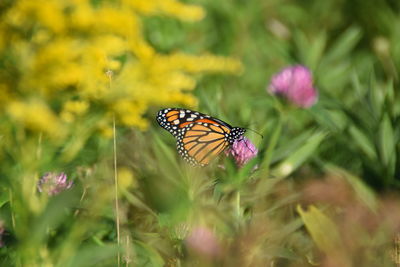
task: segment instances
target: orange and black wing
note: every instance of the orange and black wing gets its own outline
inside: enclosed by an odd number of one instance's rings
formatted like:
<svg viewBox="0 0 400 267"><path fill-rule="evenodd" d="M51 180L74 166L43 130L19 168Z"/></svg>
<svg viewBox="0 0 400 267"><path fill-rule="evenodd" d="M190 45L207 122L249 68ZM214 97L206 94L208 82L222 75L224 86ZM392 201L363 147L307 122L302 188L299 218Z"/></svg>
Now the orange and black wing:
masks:
<svg viewBox="0 0 400 267"><path fill-rule="evenodd" d="M224 126L214 123L195 122L186 126L183 135L177 138L177 145L178 151L185 160L194 165L200 164L201 165L206 165L226 148L231 144L228 142L229 129Z"/></svg>
<svg viewBox="0 0 400 267"><path fill-rule="evenodd" d="M211 159L215 157L230 145L229 139L232 127L228 124L220 120L196 111L177 108L169 108L158 111L157 119L158 123L176 137L178 151L185 160L194 165L205 165L209 163Z"/></svg>

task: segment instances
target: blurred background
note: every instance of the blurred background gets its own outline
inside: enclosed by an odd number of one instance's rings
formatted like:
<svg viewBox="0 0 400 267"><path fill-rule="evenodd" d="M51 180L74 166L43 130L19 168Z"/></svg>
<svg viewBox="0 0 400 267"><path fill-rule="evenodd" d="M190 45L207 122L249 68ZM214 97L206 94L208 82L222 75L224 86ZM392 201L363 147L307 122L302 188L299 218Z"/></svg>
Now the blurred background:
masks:
<svg viewBox="0 0 400 267"><path fill-rule="evenodd" d="M400 52L400 2L394 0L336 1L296 0L229 0L223 1L201 0L1 0L0 5L0 227L0 266L400 266L400 205L398 191L400 187L400 107L399 82ZM192 167L183 162L176 150L176 140L156 123L155 117L159 109L168 107L190 108L219 118L234 126L246 127L261 133L262 137L251 131L245 134L258 149L257 155L242 167L223 153L207 167ZM307 66L311 80L308 84L317 92L312 105L297 105L288 95L271 93L274 78L296 65Z"/></svg>

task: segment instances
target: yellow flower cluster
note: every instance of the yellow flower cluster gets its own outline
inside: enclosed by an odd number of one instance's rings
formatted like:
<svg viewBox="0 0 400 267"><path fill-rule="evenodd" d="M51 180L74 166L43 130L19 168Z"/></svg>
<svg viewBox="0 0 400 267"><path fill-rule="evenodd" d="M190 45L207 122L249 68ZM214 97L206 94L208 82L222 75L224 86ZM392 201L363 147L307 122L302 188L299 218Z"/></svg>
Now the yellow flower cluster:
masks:
<svg viewBox="0 0 400 267"><path fill-rule="evenodd" d="M181 3L176 0L125 0L107 1L75 0L15 0L0 13L0 104L5 107L3 115L27 129L57 136L79 117L89 116L94 109L103 111L97 125L103 130L112 124L112 119L116 117L117 123L144 129L148 122L142 117L150 105L164 105L181 104L189 106L196 106L196 100L189 92L197 86L193 74L204 72L217 71L236 73L241 71L241 63L233 59L209 55L196 56L178 53L167 55L159 53L145 41L142 31L142 17L159 14L172 16L185 21L196 21L204 18L204 10L200 7Z"/></svg>
<svg viewBox="0 0 400 267"><path fill-rule="evenodd" d="M24 102L12 101L8 106L7 110L11 116L16 122L33 130L37 130L48 134L52 137L59 137L64 134L62 125L58 121L56 117L50 109L43 102L37 101Z"/></svg>

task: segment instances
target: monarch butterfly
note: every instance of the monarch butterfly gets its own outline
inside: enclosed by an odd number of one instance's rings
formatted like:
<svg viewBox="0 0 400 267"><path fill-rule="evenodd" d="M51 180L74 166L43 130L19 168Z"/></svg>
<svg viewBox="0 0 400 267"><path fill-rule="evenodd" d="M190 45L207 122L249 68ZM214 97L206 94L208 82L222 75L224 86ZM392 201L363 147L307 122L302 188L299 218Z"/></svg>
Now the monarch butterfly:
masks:
<svg viewBox="0 0 400 267"><path fill-rule="evenodd" d="M203 166L208 164L211 160L227 148L231 146L236 140L240 140L247 129L238 127L234 127L223 121L199 112L180 108L167 108L159 111L156 117L158 124L171 133L177 140L177 150L184 160L193 165L199 165Z"/></svg>

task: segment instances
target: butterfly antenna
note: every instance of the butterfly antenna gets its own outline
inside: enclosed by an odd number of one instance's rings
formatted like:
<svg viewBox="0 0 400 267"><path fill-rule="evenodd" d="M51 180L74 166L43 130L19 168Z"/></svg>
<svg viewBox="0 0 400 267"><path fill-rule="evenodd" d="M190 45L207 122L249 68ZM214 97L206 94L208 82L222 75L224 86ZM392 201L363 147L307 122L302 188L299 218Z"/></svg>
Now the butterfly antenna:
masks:
<svg viewBox="0 0 400 267"><path fill-rule="evenodd" d="M249 130L259 135L259 137L260 135L262 139L263 137L263 135L258 132L254 130L249 128L244 128L247 130Z"/></svg>

